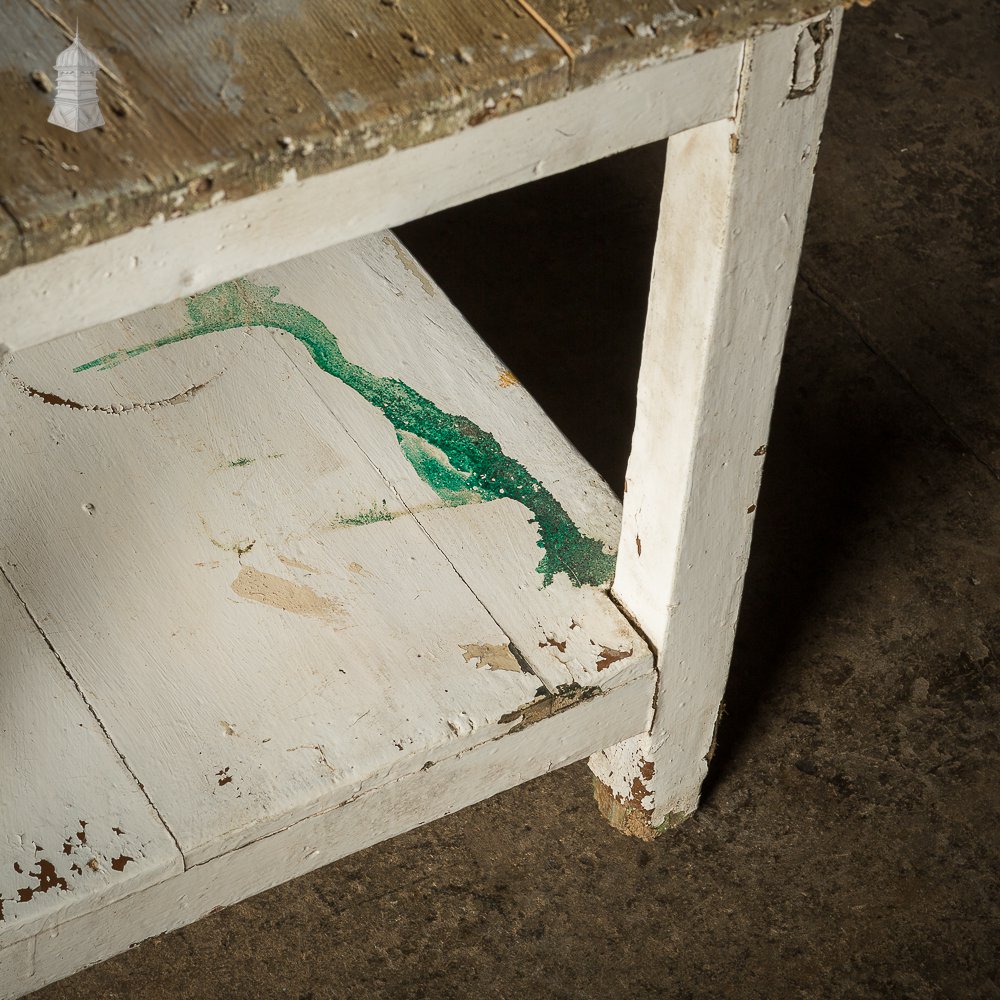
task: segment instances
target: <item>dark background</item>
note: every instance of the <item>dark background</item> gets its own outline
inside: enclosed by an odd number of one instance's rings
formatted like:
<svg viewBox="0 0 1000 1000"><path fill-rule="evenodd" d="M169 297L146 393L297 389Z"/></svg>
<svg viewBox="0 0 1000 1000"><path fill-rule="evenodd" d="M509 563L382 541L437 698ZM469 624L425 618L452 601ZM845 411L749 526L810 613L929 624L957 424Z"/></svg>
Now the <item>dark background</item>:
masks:
<svg viewBox="0 0 1000 1000"><path fill-rule="evenodd" d="M723 724L701 810L684 826L649 845L620 836L598 817L585 764L565 769L244 902L39 992L38 999L379 998L1000 997L998 662L1000 654L1000 341L997 336L1000 7L991 1L879 3L847 13L773 424ZM618 489L623 480L664 149L659 144L405 226L402 238L592 463Z"/></svg>

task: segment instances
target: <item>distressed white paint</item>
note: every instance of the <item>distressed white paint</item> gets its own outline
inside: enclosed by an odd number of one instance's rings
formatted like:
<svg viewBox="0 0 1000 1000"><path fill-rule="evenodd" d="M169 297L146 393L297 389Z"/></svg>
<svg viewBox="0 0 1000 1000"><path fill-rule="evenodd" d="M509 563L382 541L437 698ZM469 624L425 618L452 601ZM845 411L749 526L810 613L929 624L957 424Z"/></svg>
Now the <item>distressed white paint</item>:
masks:
<svg viewBox="0 0 1000 1000"><path fill-rule="evenodd" d="M0 953L62 920L94 910L183 870L180 853L85 703L6 580L0 576L0 687L0 943ZM0 984L6 974L4 961L0 959Z"/></svg>
<svg viewBox="0 0 1000 1000"><path fill-rule="evenodd" d="M537 107L492 119L445 138L299 182L291 171L288 185L185 217L157 224L9 272L0 278L0 301L4 302L6 323L0 339L11 351L211 287L218 282L553 173L731 114L738 76L741 45L731 45L608 80Z"/></svg>
<svg viewBox="0 0 1000 1000"><path fill-rule="evenodd" d="M336 335L347 357L378 374L401 379L449 413L460 413L494 434L506 453L543 481L582 532L604 542L607 552L614 553L621 527L621 504L608 486L596 474L399 242L390 235L374 235L260 274L260 281L273 282L279 274L292 300L323 316L335 300ZM370 405L317 367L303 345L284 337L285 347L301 372L373 464L391 481L401 503L409 509L517 646L552 690L563 683L603 684L625 679L629 649L638 654L637 669L645 669L645 644L600 590L576 586L562 573L546 588L535 570L541 556L538 533L524 507L513 501L445 509L403 456L389 422L372 419ZM378 316L382 335L371 336L372 316ZM497 574L497 558L503 559L508 571ZM404 314L395 303L413 303Z"/></svg>
<svg viewBox="0 0 1000 1000"><path fill-rule="evenodd" d="M107 371L72 371L95 357L182 329L186 306L179 302L10 355L0 370L0 419L7 430L0 470L0 558L9 577L128 766L95 779L106 816L120 793L138 795L137 778L160 816L153 833L170 847L164 860L129 815L121 825L132 856L161 862L146 881L233 856L240 878L207 880L195 911L166 905L183 887L154 896L136 927L114 927L105 907L89 925L112 942L158 932L321 862L440 815L639 731L647 724L654 678L651 654L602 589L540 585L538 537L528 511L513 499L448 508L400 456L395 431L379 410L293 351L291 335L262 328L236 328L151 350ZM346 356L376 373L397 376L452 413L465 411L558 492L584 527L613 542L621 516L616 501L433 285L393 239L383 234L257 273L255 281L279 286L278 299L306 307L335 333ZM319 814L356 800L366 802L362 828L334 823L306 854L260 870L246 852ZM26 724L55 756L86 760L84 735L53 714L29 664L22 669ZM69 839L77 828L42 795L25 793L47 776L20 752L16 816ZM35 962L47 977L118 949L120 943L70 952L44 934L36 940ZM595 689L552 721L553 745L535 733L538 721L510 735L563 684ZM94 907L83 896L50 893L48 929L113 898L103 886ZM556 660L544 638L575 621L573 644ZM630 654L597 670L600 647ZM343 524L374 507L392 520ZM65 672L60 674L80 709L85 705ZM519 670L514 649L535 673ZM11 839L4 814L0 844ZM394 796L409 781L406 804Z"/></svg>
<svg viewBox="0 0 1000 1000"><path fill-rule="evenodd" d="M652 677L647 675L496 741L486 734L463 752L440 760L432 767L365 790L341 806L319 813L246 847L190 868L176 877L94 913L73 920L12 949L0 949L0 977L12 968L18 979L0 979L0 1000L10 1000L111 956L148 937L188 924L219 906L228 905L253 894L581 758L598 746L612 742L631 730L645 712L651 695ZM34 945L33 965L30 953L23 945Z"/></svg>
<svg viewBox="0 0 1000 1000"><path fill-rule="evenodd" d="M592 758L591 767L622 802L646 812L651 827L695 809L728 671L775 387L791 301L841 13L832 13L816 91L791 98L796 51L801 49L802 25L778 30L748 43L737 118L701 126L670 139L638 394L638 411L628 471L622 534L614 591L657 648L660 676L657 710L650 732Z"/></svg>

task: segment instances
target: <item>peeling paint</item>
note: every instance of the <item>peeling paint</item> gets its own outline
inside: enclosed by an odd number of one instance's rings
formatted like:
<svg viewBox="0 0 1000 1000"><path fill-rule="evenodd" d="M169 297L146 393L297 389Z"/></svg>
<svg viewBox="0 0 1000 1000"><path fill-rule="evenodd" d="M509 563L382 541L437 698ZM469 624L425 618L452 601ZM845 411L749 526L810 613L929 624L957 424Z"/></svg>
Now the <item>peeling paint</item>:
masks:
<svg viewBox="0 0 1000 1000"><path fill-rule="evenodd" d="M807 25L801 30L795 51L792 73L792 78L788 95L790 99L803 97L814 93L820 82L823 73L826 44L832 33L832 18L828 14L827 17Z"/></svg>
<svg viewBox="0 0 1000 1000"><path fill-rule="evenodd" d="M414 469L448 504L509 498L524 504L539 532L538 546L544 553L536 569L547 587L558 573L565 573L574 585L604 586L613 578L615 558L599 540L583 534L548 489L502 449L494 436L463 416L447 413L398 379L377 376L344 358L335 336L318 318L299 306L275 301L280 289L239 278L192 297L187 302L189 321L183 329L154 341L108 354L80 365L74 371L105 370L149 351L210 333L258 326L283 330L304 344L318 367L357 392L383 413L394 427L401 450Z"/></svg>
<svg viewBox="0 0 1000 1000"><path fill-rule="evenodd" d="M598 672L605 670L617 662L632 656L633 654L633 648L631 647L627 650L613 650L606 646L601 646L601 654L596 663L596 668Z"/></svg>
<svg viewBox="0 0 1000 1000"><path fill-rule="evenodd" d="M318 575L321 571L311 566L292 557L279 554L276 556L283 564L291 568Z"/></svg>
<svg viewBox="0 0 1000 1000"><path fill-rule="evenodd" d="M30 397L41 399L43 403L89 412L98 412L116 415L134 412L147 412L152 409L164 406L174 405L188 401L218 378L222 372L203 383L192 386L168 398L147 402L115 404L86 404L46 391L38 389L26 383L15 375L9 373L9 377L14 385L22 392Z"/></svg>
<svg viewBox="0 0 1000 1000"><path fill-rule="evenodd" d="M522 672L522 667L513 653L510 644L472 644L461 645L465 662L477 660L476 667L481 668L485 667L492 670L506 670L516 672Z"/></svg>
<svg viewBox="0 0 1000 1000"><path fill-rule="evenodd" d="M538 722L556 715L578 703L604 694L601 688L596 686L583 687L577 683L558 685L554 693L547 692L539 694L535 699L515 711L503 714L498 721L501 725L516 721L516 724L506 732L505 737L516 733Z"/></svg>
<svg viewBox="0 0 1000 1000"><path fill-rule="evenodd" d="M19 902L29 902L36 893L46 893L53 888L62 891L68 891L69 887L65 878L59 876L51 861L43 858L37 860L38 872L28 872L28 877L36 879L38 884L33 887L22 887L17 890Z"/></svg>
<svg viewBox="0 0 1000 1000"><path fill-rule="evenodd" d="M400 263L404 268L418 279L426 295L432 298L437 294L437 288L422 267L416 262L399 242L389 234L382 238L385 245L393 250Z"/></svg>
<svg viewBox="0 0 1000 1000"><path fill-rule="evenodd" d="M318 594L306 585L259 570L251 566L243 566L230 588L237 594L249 600L333 625L342 625L345 620L342 606L336 601Z"/></svg>

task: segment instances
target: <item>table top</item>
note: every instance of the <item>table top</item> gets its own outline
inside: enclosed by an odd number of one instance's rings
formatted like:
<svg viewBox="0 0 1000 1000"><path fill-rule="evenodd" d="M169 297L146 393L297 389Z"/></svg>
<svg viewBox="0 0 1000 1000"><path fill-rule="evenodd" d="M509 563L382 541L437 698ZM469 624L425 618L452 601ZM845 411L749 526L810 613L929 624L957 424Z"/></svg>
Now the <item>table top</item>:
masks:
<svg viewBox="0 0 1000 1000"><path fill-rule="evenodd" d="M831 0L724 0L716 7L683 0L481 0L227 0L71 0L54 11L41 0L25 0L7 20L0 41L4 101L0 187L0 273L167 218L175 218L277 186L294 170L299 179L441 137L522 108L542 103L606 77L734 41L780 24L789 24L834 6ZM80 38L101 62L97 87L106 126L75 134L46 122L54 95L56 57L72 38L78 17Z"/></svg>

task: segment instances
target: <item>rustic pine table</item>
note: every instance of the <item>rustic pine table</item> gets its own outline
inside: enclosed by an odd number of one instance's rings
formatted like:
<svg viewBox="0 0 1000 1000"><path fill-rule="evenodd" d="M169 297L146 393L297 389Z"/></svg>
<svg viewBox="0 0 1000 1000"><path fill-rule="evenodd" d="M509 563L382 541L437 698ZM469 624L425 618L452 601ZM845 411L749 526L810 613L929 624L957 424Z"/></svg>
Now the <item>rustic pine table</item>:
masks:
<svg viewBox="0 0 1000 1000"><path fill-rule="evenodd" d="M0 463L0 996L16 997L215 909L589 754L601 810L623 831L648 838L694 811L709 758L734 635L771 410L841 16L827 1L747 0L714 8L642 1L307 0L263 5L211 0L28 2L5 8L0 235L3 459ZM668 152L624 508L386 227L669 135ZM48 124L53 62L80 18L80 37L103 62L97 83L107 126L75 135Z"/></svg>

